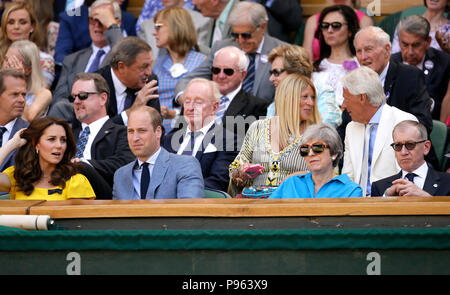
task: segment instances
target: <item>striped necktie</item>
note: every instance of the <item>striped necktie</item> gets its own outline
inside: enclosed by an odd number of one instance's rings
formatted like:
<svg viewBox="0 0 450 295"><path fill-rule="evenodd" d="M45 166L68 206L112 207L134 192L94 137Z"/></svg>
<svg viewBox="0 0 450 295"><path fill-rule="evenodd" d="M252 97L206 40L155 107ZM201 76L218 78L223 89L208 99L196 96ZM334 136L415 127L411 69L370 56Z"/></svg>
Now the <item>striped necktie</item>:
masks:
<svg viewBox="0 0 450 295"><path fill-rule="evenodd" d="M200 132L191 131L190 133L190 137L189 141L182 154L183 155L188 155L192 157L195 144L195 139L197 135Z"/></svg>
<svg viewBox="0 0 450 295"><path fill-rule="evenodd" d="M250 54L248 54L249 60L250 60L249 65L247 69L247 73L242 84L243 86L244 91L245 91L248 93L252 93L255 75L255 58L256 54L254 53Z"/></svg>
<svg viewBox="0 0 450 295"><path fill-rule="evenodd" d="M3 142L3 136L4 134L7 130L7 128L3 126L1 126L0 129L0 147L2 146Z"/></svg>
<svg viewBox="0 0 450 295"><path fill-rule="evenodd" d="M225 112L226 112L227 108L227 106L229 99L227 96L222 96L220 100L220 102L218 110L216 114L216 122L221 122Z"/></svg>

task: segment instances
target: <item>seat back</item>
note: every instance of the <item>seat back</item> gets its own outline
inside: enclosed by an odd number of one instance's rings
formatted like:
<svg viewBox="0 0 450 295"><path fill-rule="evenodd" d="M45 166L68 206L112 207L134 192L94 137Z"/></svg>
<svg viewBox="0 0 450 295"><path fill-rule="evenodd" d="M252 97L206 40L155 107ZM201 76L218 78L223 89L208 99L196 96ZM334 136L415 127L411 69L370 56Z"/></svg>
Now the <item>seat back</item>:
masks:
<svg viewBox="0 0 450 295"><path fill-rule="evenodd" d="M433 128L430 137L434 150L438 159L440 170L444 170L445 158L446 146L448 133L448 129L446 125L442 122L437 120L433 120Z"/></svg>
<svg viewBox="0 0 450 295"><path fill-rule="evenodd" d="M219 190L211 189L206 189L204 190L205 196L205 198L231 198L231 196L225 192Z"/></svg>

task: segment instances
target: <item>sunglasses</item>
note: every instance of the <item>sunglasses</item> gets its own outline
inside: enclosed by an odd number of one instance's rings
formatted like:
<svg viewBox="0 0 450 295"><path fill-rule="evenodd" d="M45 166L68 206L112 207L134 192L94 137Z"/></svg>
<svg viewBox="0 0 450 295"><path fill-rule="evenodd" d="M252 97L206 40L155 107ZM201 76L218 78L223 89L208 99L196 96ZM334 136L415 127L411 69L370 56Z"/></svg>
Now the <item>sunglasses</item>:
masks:
<svg viewBox="0 0 450 295"><path fill-rule="evenodd" d="M427 140L424 140L415 142L397 143L392 143L391 146L396 152L400 152L402 150L403 146L405 146L407 150L411 151L411 150L415 149L416 145L419 143L425 142Z"/></svg>
<svg viewBox="0 0 450 295"><path fill-rule="evenodd" d="M232 76L234 73L235 72L234 69L230 68L226 68L222 69L217 67L212 67L211 70L212 74L216 75L220 74L220 73L223 69L224 74L228 76Z"/></svg>
<svg viewBox="0 0 450 295"><path fill-rule="evenodd" d="M327 22L323 22L320 24L320 28L323 30L328 30L331 25L332 31L339 30L340 30L343 25L347 23L334 22L330 23Z"/></svg>
<svg viewBox="0 0 450 295"><path fill-rule="evenodd" d="M98 94L98 92L83 92L75 95L71 95L69 96L69 100L72 104L74 102L77 97L78 97L78 99L82 101L87 99L91 94Z"/></svg>
<svg viewBox="0 0 450 295"><path fill-rule="evenodd" d="M244 40L248 40L248 39L252 38L252 36L253 32L254 32L259 29L259 27L252 32L247 32L241 33L231 32L231 34L230 34L233 39L237 40L239 37L239 36L243 38Z"/></svg>
<svg viewBox="0 0 450 295"><path fill-rule="evenodd" d="M274 69L269 71L270 75L274 75L274 77L279 77L282 73L286 71L285 69Z"/></svg>
<svg viewBox="0 0 450 295"><path fill-rule="evenodd" d="M318 154L322 153L325 149L330 147L326 144L322 143L317 142L319 143L314 143L310 145L306 144L304 144L300 146L300 155L303 157L305 157L309 155L309 151L312 150L314 154Z"/></svg>

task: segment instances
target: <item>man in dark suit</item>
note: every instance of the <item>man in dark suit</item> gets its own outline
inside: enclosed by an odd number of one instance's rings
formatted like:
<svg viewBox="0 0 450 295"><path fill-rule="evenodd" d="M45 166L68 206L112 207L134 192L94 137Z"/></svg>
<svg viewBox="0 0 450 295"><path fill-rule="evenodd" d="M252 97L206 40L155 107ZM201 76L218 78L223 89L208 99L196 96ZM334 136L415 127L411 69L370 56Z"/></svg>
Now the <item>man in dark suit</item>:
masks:
<svg viewBox="0 0 450 295"><path fill-rule="evenodd" d="M59 28L57 41L55 47L55 61L57 64L61 64L66 56L82 49L89 47L92 41L89 34L89 9L94 0L85 0L85 2L81 7L62 12L59 16L60 29ZM122 16L121 29L126 32L126 36L136 36L135 23L136 21L134 16L130 13L122 10L121 12Z"/></svg>
<svg viewBox="0 0 450 295"><path fill-rule="evenodd" d="M273 48L286 43L270 36L266 32L268 17L265 8L261 4L244 1L236 4L230 14L229 23L232 28L231 38L229 38L215 42L211 51L203 63L198 67L180 80L176 86L175 92L177 96L182 92L189 81L194 78L199 77L210 79L212 78L211 69L213 64L215 53L220 49L227 46L236 46L245 52L248 56L250 61L247 70L247 75L243 82L243 86L244 90L251 94L266 100L272 103L275 92L275 86L269 81L271 65L268 61L268 55Z"/></svg>
<svg viewBox="0 0 450 295"><path fill-rule="evenodd" d="M126 137L126 126L114 124L107 114L106 107L108 103L109 88L104 78L100 75L96 73L79 73L77 76L72 88L72 95L74 110L77 120L72 126L77 143L77 151L74 161L83 163L83 171L90 181L96 193L97 199L112 199L113 176L116 170L122 166L132 161L134 157L128 145Z"/></svg>
<svg viewBox="0 0 450 295"><path fill-rule="evenodd" d="M25 98L27 89L25 76L16 70L12 69L8 69L4 70L0 70L0 106L1 104L0 113L0 147L10 139L12 138L17 131L28 126L28 122L21 119L26 102ZM0 172L11 166L14 165L14 158L15 152L13 152L5 159L0 167Z"/></svg>
<svg viewBox="0 0 450 295"><path fill-rule="evenodd" d="M450 196L450 174L436 171L431 168L423 157L430 151L431 143L427 138L427 131L423 125L414 121L404 121L396 125L393 131L393 138L394 142L392 146L394 149L397 162L402 170L397 174L377 181L372 184L372 196Z"/></svg>
<svg viewBox="0 0 450 295"><path fill-rule="evenodd" d="M449 54L430 47L431 39L429 35L430 29L430 25L427 19L419 15L411 15L401 20L398 27L399 44L401 51L391 56L391 60L400 63L405 63L416 67L423 71L428 92L434 103L432 114L433 119L440 120L441 106L444 97L450 95L449 78L450 80L450 56Z"/></svg>
<svg viewBox="0 0 450 295"><path fill-rule="evenodd" d="M234 134L230 132L215 122L217 110L219 109L220 94L217 86L214 82L201 78L197 78L190 81L184 92L183 96L184 117L187 123L177 129L172 130L164 139L163 143L163 147L170 152L182 155L189 155L195 157L200 163L203 177L206 188L224 191L227 190L229 179L228 167L237 155L237 149L234 138Z"/></svg>
<svg viewBox="0 0 450 295"><path fill-rule="evenodd" d="M118 6L118 3L110 4L102 4L98 0L91 5L89 15L89 34L92 41L91 46L80 50L65 57L64 60L60 77L54 92L53 93L52 105L62 100L66 100L70 94L75 77L75 75L81 72L95 72L99 68L109 64L110 56L110 50L117 42L124 37L118 25L121 21L121 14L119 9L118 15L114 15L113 5ZM63 118L64 114L55 113L51 110L49 114Z"/></svg>
<svg viewBox="0 0 450 295"><path fill-rule="evenodd" d="M151 48L146 42L136 37L128 37L119 41L111 51L110 65L100 68L96 72L103 76L109 86L110 92L107 113L115 123L127 126L128 114L132 109L143 105L147 105L154 108L160 113L160 106L157 91L157 80L155 75L151 71L153 63ZM71 119L66 120L70 122L74 122L73 108L69 102L62 102L54 105L50 114L58 113L63 114L70 114Z"/></svg>

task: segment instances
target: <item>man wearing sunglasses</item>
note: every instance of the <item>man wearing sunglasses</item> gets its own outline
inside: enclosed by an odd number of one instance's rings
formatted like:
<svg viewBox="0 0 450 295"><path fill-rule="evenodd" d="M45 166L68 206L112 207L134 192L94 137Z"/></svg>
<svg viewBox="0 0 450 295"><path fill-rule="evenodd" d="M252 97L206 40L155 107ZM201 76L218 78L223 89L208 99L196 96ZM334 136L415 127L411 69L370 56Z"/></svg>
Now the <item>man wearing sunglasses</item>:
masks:
<svg viewBox="0 0 450 295"><path fill-rule="evenodd" d="M347 173L351 180L360 185L363 189L363 196L370 195L372 183L385 177L398 172L398 166L395 160L394 152L390 146L392 142L392 131L397 123L406 120L410 120L417 121L417 118L411 114L405 112L386 104L386 98L378 74L368 67L362 66L347 74L341 79L344 99L342 106L350 115L352 120L347 126L345 140L345 149L342 173Z"/></svg>
<svg viewBox="0 0 450 295"><path fill-rule="evenodd" d="M77 119L72 126L77 144L77 150L74 161L82 163L83 173L88 178L96 193L97 199L111 199L112 195L113 179L115 171L122 166L132 161L134 157L128 145L127 139L126 126L115 124L107 114L108 97L110 92L107 83L103 77L96 73L79 73L76 77L72 89L70 99L73 103L74 112Z"/></svg>
<svg viewBox="0 0 450 295"><path fill-rule="evenodd" d="M268 61L268 55L273 48L286 43L270 36L266 32L268 18L266 10L261 4L244 1L237 4L231 12L228 21L232 28L231 38L224 39L216 42L206 60L198 67L177 83L175 92L178 96L184 89L189 81L196 77L200 77L208 79L212 78L212 69L215 53L220 49L227 46L236 46L245 52L250 60L246 76L243 82L244 90L255 96L266 100L270 102L273 101L275 90L273 84L269 81L271 65Z"/></svg>
<svg viewBox="0 0 450 295"><path fill-rule="evenodd" d="M427 131L423 125L414 121L403 121L395 126L393 133L393 142L391 145L394 151L397 162L401 168L400 172L392 176L373 182L371 196L450 196L450 174L436 171L425 162L425 156L430 151L431 143L427 138Z"/></svg>

